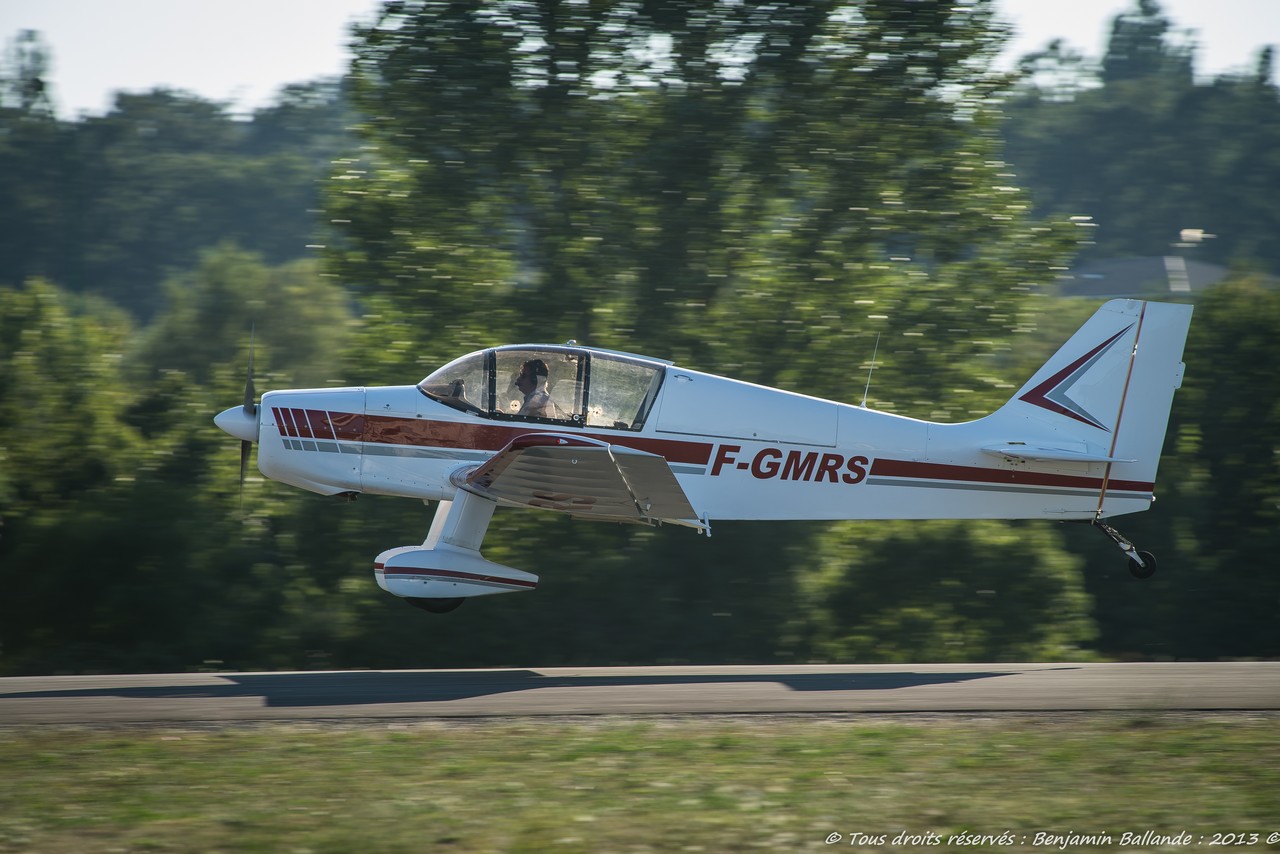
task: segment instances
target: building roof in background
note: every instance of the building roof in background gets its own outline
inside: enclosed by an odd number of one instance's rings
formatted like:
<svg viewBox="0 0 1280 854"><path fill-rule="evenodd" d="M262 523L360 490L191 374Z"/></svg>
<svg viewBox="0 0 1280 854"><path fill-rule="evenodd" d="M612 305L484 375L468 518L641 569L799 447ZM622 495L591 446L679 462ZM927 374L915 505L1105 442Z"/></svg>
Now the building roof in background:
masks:
<svg viewBox="0 0 1280 854"><path fill-rule="evenodd" d="M1180 255L1169 255L1106 260L1086 263L1074 268L1061 282L1061 293L1065 296L1092 297L1151 297L1198 294L1222 281L1228 274L1228 268L1219 265L1187 259Z"/></svg>

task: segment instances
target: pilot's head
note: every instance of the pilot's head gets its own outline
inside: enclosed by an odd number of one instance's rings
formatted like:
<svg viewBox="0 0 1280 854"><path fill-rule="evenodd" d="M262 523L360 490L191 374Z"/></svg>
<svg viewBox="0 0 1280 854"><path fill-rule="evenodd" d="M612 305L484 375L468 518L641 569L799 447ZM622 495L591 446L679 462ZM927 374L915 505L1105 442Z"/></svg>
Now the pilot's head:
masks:
<svg viewBox="0 0 1280 854"><path fill-rule="evenodd" d="M549 371L545 362L540 359L532 359L523 363L519 374L516 379L515 384L520 391L526 395L548 380Z"/></svg>

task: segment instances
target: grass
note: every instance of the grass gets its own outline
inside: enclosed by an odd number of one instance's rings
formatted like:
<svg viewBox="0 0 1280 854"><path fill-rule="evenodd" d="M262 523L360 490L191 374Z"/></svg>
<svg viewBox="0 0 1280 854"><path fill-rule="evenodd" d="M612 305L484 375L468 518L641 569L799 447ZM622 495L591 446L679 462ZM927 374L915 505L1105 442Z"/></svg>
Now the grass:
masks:
<svg viewBox="0 0 1280 854"><path fill-rule="evenodd" d="M1035 846L1035 833L1111 833L1116 850L1124 832L1204 835L1203 849L1280 850L1280 719L1268 715L1028 716L999 717L687 718L617 718L448 722L124 728L0 727L0 851L521 852L843 850L861 832L864 849L1059 850L1053 842ZM1013 845L947 845L953 834L1013 834ZM1209 846L1213 833L1260 833L1253 846ZM901 832L940 835L938 846L892 844ZM842 834L841 845L825 844L831 833Z"/></svg>

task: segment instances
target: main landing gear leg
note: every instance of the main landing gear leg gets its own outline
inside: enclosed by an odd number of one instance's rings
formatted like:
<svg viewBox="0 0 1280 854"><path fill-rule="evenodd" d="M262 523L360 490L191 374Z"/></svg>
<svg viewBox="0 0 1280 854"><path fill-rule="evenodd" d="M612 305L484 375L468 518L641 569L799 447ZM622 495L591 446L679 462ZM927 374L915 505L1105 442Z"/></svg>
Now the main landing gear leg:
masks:
<svg viewBox="0 0 1280 854"><path fill-rule="evenodd" d="M1100 530L1115 543L1128 557L1129 572L1136 578L1141 579L1151 578L1156 569L1156 558L1151 552L1137 550L1134 544L1100 518L1094 518L1091 524Z"/></svg>

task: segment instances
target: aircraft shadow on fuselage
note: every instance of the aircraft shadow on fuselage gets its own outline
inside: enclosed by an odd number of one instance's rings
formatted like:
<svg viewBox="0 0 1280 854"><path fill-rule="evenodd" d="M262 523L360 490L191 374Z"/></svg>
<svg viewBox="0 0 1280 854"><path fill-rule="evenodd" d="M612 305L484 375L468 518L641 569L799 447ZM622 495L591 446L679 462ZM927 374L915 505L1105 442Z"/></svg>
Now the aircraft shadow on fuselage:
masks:
<svg viewBox="0 0 1280 854"><path fill-rule="evenodd" d="M217 674L223 683L49 690L0 694L3 699L37 698L112 697L151 699L215 699L261 697L268 707L311 707L442 702L549 688L596 688L777 683L793 691L844 691L889 690L956 683L1014 675L1021 671L915 672L906 670L869 673L838 672L735 674L690 674L546 675L526 668L476 671L368 671Z"/></svg>

